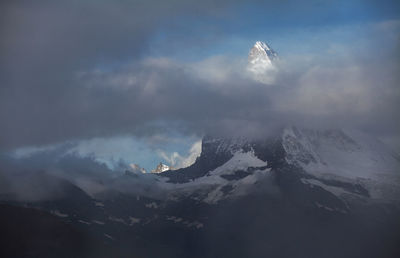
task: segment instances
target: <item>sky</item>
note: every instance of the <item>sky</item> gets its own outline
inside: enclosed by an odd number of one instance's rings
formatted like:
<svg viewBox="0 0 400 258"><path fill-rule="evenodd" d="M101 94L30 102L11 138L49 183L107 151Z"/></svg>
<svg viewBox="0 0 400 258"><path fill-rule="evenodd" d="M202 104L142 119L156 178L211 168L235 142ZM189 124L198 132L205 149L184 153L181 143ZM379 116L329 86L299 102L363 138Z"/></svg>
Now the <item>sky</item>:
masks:
<svg viewBox="0 0 400 258"><path fill-rule="evenodd" d="M120 163L136 163L150 171L160 160L176 167L187 166L201 150L199 142L205 133L262 135L282 125L297 124L304 126L356 128L375 135L396 150L400 151L399 120L397 110L399 105L400 5L398 1L349 0L345 1L211 1L178 0L102 1L5 1L0 2L0 151L22 157L55 149L85 157L91 157L116 169ZM249 50L257 40L266 41L280 56L279 71L273 83L266 85L251 79L245 70Z"/></svg>

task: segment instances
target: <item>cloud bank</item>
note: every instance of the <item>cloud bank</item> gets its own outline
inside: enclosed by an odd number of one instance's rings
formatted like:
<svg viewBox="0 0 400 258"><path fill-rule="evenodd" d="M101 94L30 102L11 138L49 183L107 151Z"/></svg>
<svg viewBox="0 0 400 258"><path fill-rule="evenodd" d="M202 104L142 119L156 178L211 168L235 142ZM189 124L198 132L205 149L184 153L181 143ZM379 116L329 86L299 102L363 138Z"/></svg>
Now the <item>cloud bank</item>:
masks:
<svg viewBox="0 0 400 258"><path fill-rule="evenodd" d="M218 19L226 15L230 6L236 5L235 1L225 1L220 4L210 1L200 4L178 1L166 4L162 1L112 5L102 3L93 9L91 4L61 3L53 4L47 1L37 4L3 2L3 16L0 73L1 92L0 97L0 138L2 151L29 145L42 145L80 139L128 134L146 138L166 130L176 130L182 133L200 135L211 133L261 135L287 124L335 127L354 127L384 135L395 135L400 128L396 113L399 101L399 22L395 20L362 25L371 32L367 35L371 39L362 46L332 42L321 55L283 56L275 80L269 84L259 83L246 73L246 59L241 56L214 55L192 61L176 59L169 57L149 57L147 45L165 22L171 30L182 28L169 18L175 15L181 17L196 15ZM176 41L188 42L184 35L178 34ZM272 46L279 54L279 46ZM157 18L149 18L148 13Z"/></svg>
<svg viewBox="0 0 400 258"><path fill-rule="evenodd" d="M166 140L159 136L177 133L196 140L205 134L240 135L262 137L285 125L292 124L308 127L348 127L361 129L400 145L400 121L397 111L400 107L400 38L399 4L394 1L369 1L363 4L351 3L345 9L336 1L325 1L323 5L316 5L314 1L305 1L300 5L295 1L245 1L157 1L74 1L1 1L0 9L0 194L18 193L17 198L36 200L62 195L60 180L48 179L48 174L71 182L91 194L103 191L104 187L132 189L132 182L113 180L130 167L126 160L112 159L116 156L130 155L131 146L128 138L143 139L150 148L144 150L137 147L133 161L148 169L162 159L177 168L186 166L195 160L201 147L197 140L187 154L160 147ZM272 79L260 80L248 73L246 54L256 40L270 40L270 46L281 55ZM38 146L43 150L21 160L2 155L23 146ZM131 191L147 192L155 181L151 178L146 181L138 181ZM150 150L158 155L157 161L149 160L143 165L140 153L150 157ZM113 160L113 169L103 164L101 158ZM50 152L42 146L56 144ZM238 43L243 48L227 49ZM293 4L299 8L287 8L286 4ZM371 16L366 22L363 18L367 14ZM35 173L44 176L31 177Z"/></svg>

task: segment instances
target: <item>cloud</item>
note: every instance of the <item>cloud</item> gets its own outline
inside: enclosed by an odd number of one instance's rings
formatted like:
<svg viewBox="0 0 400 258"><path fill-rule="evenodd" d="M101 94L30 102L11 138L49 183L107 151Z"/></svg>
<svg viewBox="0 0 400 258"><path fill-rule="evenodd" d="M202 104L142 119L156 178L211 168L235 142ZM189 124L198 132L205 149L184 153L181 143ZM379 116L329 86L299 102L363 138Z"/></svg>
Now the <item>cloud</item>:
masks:
<svg viewBox="0 0 400 258"><path fill-rule="evenodd" d="M159 156L169 163L169 165L173 167L173 169L185 168L193 164L200 155L201 151L201 140L199 140L194 143L191 147L188 154L185 156L183 156L177 152L172 152L171 154L167 154L164 150L159 150L157 151Z"/></svg>
<svg viewBox="0 0 400 258"><path fill-rule="evenodd" d="M328 47L326 57L285 57L280 64L274 85L266 85L250 77L246 70L246 62L236 57L216 56L192 63L178 61L166 58L150 58L115 72L87 73L87 84L93 89L113 90L132 97L127 110L140 110L139 114L133 115L139 124L147 124L151 127L151 120L165 121L160 125L176 126L181 130L188 130L195 133L213 132L258 134L289 123L305 125L322 125L340 127L358 127L372 131L384 131L394 133L399 124L392 119L397 106L399 96L396 75L398 69L385 54L365 56L372 52L376 53L374 44L365 48L366 54L350 54L347 48L341 48L336 45L335 50ZM345 55L337 55L344 51ZM388 48L390 53L394 48Z"/></svg>
<svg viewBox="0 0 400 258"><path fill-rule="evenodd" d="M20 141L20 144L36 144L99 136L104 137L121 134L131 134L148 137L173 128L179 131L201 135L206 132L243 133L256 134L289 123L327 123L334 126L357 126L369 128L385 127L394 130L398 125L391 118L396 107L399 95L393 68L371 58L378 65L365 65L360 61L335 64L328 62L318 62L303 66L304 59L297 60L297 66L281 64L281 72L277 74L276 84L267 86L250 78L242 62L236 59L212 57L201 62L191 63L180 62L165 58L152 58L122 66L116 70L96 70L77 73L71 91L61 99L61 103L41 110L39 117L35 115L35 111L25 110L28 121L23 122L19 128L11 133L3 142ZM29 131L24 125L30 121Z"/></svg>
<svg viewBox="0 0 400 258"><path fill-rule="evenodd" d="M138 175L138 177L123 175L123 169L112 171L103 164L97 162L94 158L86 157L81 157L73 155L61 156L55 151L37 153L35 156L29 158L15 159L3 156L0 157L0 200L31 202L36 202L63 199L82 190L87 194L93 197L101 193L103 197L110 191L114 191L132 194L140 194L160 198L164 195L161 194L162 189L158 186L158 179L150 175L142 176Z"/></svg>
<svg viewBox="0 0 400 258"><path fill-rule="evenodd" d="M98 66L108 67L131 60L137 59L149 52L148 43L162 27L172 28L176 26L172 17L195 14L204 17L222 15L225 6L235 3L235 1L183 1L115 1L111 2L77 1L44 1L32 3L25 1L2 1L0 8L0 57L0 119L2 123L0 130L0 140L2 149L25 145L46 144L73 138L87 137L109 133L114 130L98 129L103 132L94 133L93 128L86 132L87 123L98 123L98 119L91 117L98 107L90 98L101 98L108 93L81 91L81 85L74 79L77 72L93 69ZM112 99L100 104L113 106ZM111 108L103 107L101 112L105 112ZM92 94L100 94L97 96L87 96ZM101 123L96 125L105 126Z"/></svg>
<svg viewBox="0 0 400 258"><path fill-rule="evenodd" d="M227 135L263 136L286 124L296 124L315 127L354 127L374 133L389 142L399 144L400 120L397 113L400 104L400 46L400 22L393 15L381 22L374 15L374 23L360 22L360 15L353 14L346 16L337 0L316 6L313 1L306 2L292 11L279 1L256 1L257 5L240 1L151 0L147 1L72 1L1 1L0 6L0 194L16 193L16 198L34 201L63 196L64 180L73 183L92 195L110 189L136 193L161 192L154 178L115 178L125 171L131 161L149 169L159 162L154 152L176 168L189 166L201 152L201 143L197 140L206 133ZM247 61L245 56L253 40L264 40L270 38L279 43L271 46L282 56L273 81L254 78L246 71ZM21 154L24 159L14 159L1 154L22 146L35 146ZM393 9L389 13L398 11L398 4L379 4L370 1L362 8ZM186 150L176 150L173 142L188 139L195 143ZM243 43L235 46L231 38ZM169 137L178 131L180 137ZM296 36L289 28L295 27Z"/></svg>
<svg viewBox="0 0 400 258"><path fill-rule="evenodd" d="M379 43L362 38L363 46L333 42L322 57L308 56L295 58L288 56L276 76L276 84L269 87L251 79L245 71L246 61L239 56L218 55L195 60L178 60L168 57L149 57L149 45L161 28L176 32L176 38L162 41L167 49L177 42L180 48L192 39L183 34L176 22L194 15L202 20L206 17L220 18L225 16L229 8L236 5L236 1L207 1L200 3L196 1L152 1L111 4L105 2L99 3L94 7L91 2L58 2L44 1L37 4L18 3L14 1L3 2L0 49L2 58L0 65L0 149L6 150L29 145L42 145L98 137L104 138L122 135L132 135L149 138L171 130L177 130L184 134L200 136L207 132L229 134L242 133L254 135L261 134L287 123L322 124L337 126L354 126L373 131L392 134L400 128L393 112L398 108L398 52L398 21L364 25L367 31L371 31L367 38L382 39ZM205 42L191 42L200 49ZM367 53L354 49L365 48ZM280 46L272 46L278 53ZM274 8L280 5L272 2ZM179 18L171 20L176 14Z"/></svg>
<svg viewBox="0 0 400 258"><path fill-rule="evenodd" d="M70 194L72 184L79 187L89 194L95 194L107 188L107 183L120 174L110 170L107 166L98 162L92 157L81 157L65 153L71 146L67 145L63 145L54 148L38 151L26 156L14 158L8 155L0 155L0 182L1 186L0 193L1 198L16 200L31 201L37 201L64 198L66 194Z"/></svg>

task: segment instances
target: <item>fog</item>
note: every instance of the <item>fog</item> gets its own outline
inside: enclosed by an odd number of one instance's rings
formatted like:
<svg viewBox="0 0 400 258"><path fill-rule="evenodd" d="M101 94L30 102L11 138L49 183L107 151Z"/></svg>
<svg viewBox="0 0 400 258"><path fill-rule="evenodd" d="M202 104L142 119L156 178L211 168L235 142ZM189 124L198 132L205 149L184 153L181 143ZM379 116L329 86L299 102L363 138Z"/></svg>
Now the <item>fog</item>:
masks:
<svg viewBox="0 0 400 258"><path fill-rule="evenodd" d="M167 55L176 52L184 54L193 53L204 47L211 49L230 39L230 35L223 34L207 42L199 40L172 16L184 17L195 13L204 20L222 20L235 23L235 13L229 8L238 5L233 1L196 3L177 1L173 3L153 2L112 5L102 3L91 9L89 3L52 3L44 1L37 5L7 1L2 4L1 51L0 137L2 150L6 151L25 146L40 146L68 141L130 134L139 137L147 137L170 130L200 137L207 133L240 134L256 136L287 124L298 124L327 127L356 127L387 139L398 138L399 120L395 119L399 101L399 21L389 20L351 25L336 25L311 32L312 38L304 39L298 49L308 45L322 50L304 53L291 46L291 50L281 54L280 45L272 45L280 57L277 71L267 85L255 80L246 70L246 53L251 47L251 43L235 55L217 52L199 55L193 60ZM310 2L298 14L308 15L315 7ZM212 34L206 25L193 28L198 33ZM281 4L272 2L259 3L283 11ZM160 40L160 31L173 35L174 39ZM312 24L319 15L312 15L303 20ZM266 33L259 41L274 36ZM283 35L275 42L285 42ZM273 19L274 15L269 13L267 20ZM156 46L160 51L151 51ZM152 19L145 13L152 13Z"/></svg>

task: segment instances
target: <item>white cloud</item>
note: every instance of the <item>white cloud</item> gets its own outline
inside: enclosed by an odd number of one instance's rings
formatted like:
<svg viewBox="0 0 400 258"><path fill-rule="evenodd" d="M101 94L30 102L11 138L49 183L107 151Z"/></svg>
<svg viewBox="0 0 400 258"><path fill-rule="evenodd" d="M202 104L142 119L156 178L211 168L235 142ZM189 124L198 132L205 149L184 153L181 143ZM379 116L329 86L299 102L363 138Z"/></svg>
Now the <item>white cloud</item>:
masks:
<svg viewBox="0 0 400 258"><path fill-rule="evenodd" d="M201 151L201 140L199 140L194 143L191 147L187 155L185 156L180 155L178 152L173 152L169 154L162 150L158 150L158 155L166 161L175 169L177 169L187 167L193 164L198 156L200 155Z"/></svg>

